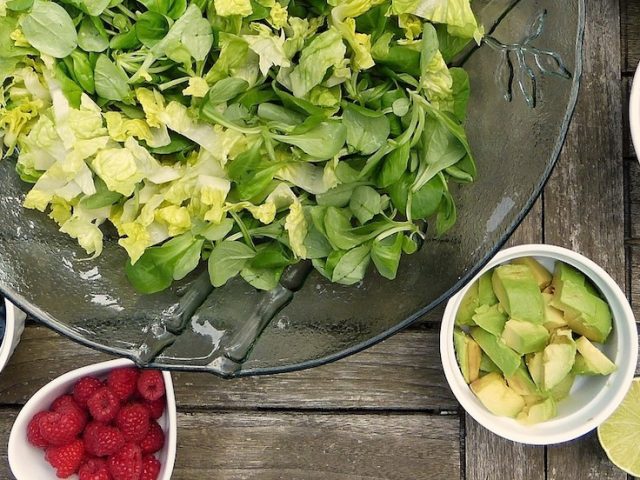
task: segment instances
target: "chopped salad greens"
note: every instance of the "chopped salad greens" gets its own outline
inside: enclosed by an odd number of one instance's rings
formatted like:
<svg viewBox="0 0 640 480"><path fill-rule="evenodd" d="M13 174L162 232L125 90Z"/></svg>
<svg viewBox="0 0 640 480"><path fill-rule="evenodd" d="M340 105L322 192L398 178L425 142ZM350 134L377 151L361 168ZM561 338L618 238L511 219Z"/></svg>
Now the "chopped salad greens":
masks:
<svg viewBox="0 0 640 480"><path fill-rule="evenodd" d="M483 32L465 0L0 0L0 156L17 155L17 174L32 185L23 205L47 214L91 256L102 254L104 229L114 227L129 257L125 272L136 289L145 293L159 292L192 272L202 260L207 260L212 284L219 287L238 274L257 289L274 289L285 267L308 258L319 272L333 282L352 285L363 278L371 261L383 277L394 279L402 253L414 253L424 220L432 220L438 235L448 230L457 218L449 182L471 182L477 173L463 127L470 84L466 72L447 63L471 41L480 42Z"/></svg>

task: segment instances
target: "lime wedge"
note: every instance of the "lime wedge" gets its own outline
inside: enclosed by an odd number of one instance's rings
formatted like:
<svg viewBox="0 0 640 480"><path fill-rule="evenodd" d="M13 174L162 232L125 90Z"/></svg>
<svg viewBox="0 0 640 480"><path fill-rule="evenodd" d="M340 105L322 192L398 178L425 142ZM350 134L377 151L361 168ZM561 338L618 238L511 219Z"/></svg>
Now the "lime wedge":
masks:
<svg viewBox="0 0 640 480"><path fill-rule="evenodd" d="M603 423L598 428L598 436L600 443L610 460L619 468L633 476L640 476L640 440L640 377L634 379L630 388L623 401L613 414Z"/></svg>

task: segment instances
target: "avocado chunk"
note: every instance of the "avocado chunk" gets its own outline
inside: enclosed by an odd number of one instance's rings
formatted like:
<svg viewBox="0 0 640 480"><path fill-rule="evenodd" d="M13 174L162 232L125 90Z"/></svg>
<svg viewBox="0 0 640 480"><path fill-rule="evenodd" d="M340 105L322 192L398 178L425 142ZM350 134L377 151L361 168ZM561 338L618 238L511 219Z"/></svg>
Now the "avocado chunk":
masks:
<svg viewBox="0 0 640 480"><path fill-rule="evenodd" d="M475 325L472 318L475 313L475 309L479 306L478 289L478 282L476 281L471 284L462 299L456 315L455 321L456 325L466 325L468 326Z"/></svg>
<svg viewBox="0 0 640 480"><path fill-rule="evenodd" d="M495 336L479 327L472 327L470 332L472 337L478 344L482 350L498 367L506 376L513 375L520 364L520 355L506 345L499 339Z"/></svg>
<svg viewBox="0 0 640 480"><path fill-rule="evenodd" d="M500 336L504 328L504 326L508 318L498 303L491 306L487 305L480 305L476 310L472 318L475 324L479 326L493 335Z"/></svg>
<svg viewBox="0 0 640 480"><path fill-rule="evenodd" d="M586 276L581 272L575 268L563 262L558 261L555 265L553 277L551 285L556 289L559 288L561 284L567 281L570 281L578 285L585 285L586 281Z"/></svg>
<svg viewBox="0 0 640 480"><path fill-rule="evenodd" d="M479 376L480 361L482 354L480 347L476 342L461 330L456 328L454 331L454 346L458 363L464 378L467 383L470 383L476 380Z"/></svg>
<svg viewBox="0 0 640 480"><path fill-rule="evenodd" d="M542 294L544 306L544 321L543 325L550 332L558 328L567 326L567 322L564 318L563 312L551 306L550 303L553 298L552 294L543 292Z"/></svg>
<svg viewBox="0 0 640 480"><path fill-rule="evenodd" d="M512 260L512 264L524 265L528 267L531 271L537 283L540 290L544 289L551 284L552 280L552 275L545 267L532 257L520 257Z"/></svg>
<svg viewBox="0 0 640 480"><path fill-rule="evenodd" d="M500 370L496 364L484 353L482 353L480 365L480 370L487 373L494 372L500 372Z"/></svg>
<svg viewBox="0 0 640 480"><path fill-rule="evenodd" d="M583 285L579 285L570 281L564 281L557 287L553 298L550 302L551 306L563 311L565 320L571 329L593 341L601 343L605 342L612 328L612 316L608 304L599 297L588 292Z"/></svg>
<svg viewBox="0 0 640 480"><path fill-rule="evenodd" d="M541 293L534 277L530 270L527 266L521 265L508 264L499 266L495 269L492 278L492 282L495 293L501 305L508 315L513 319L532 322L538 324L542 324L544 319L544 307Z"/></svg>
<svg viewBox="0 0 640 480"><path fill-rule="evenodd" d="M568 396L573 385L576 376L572 373L570 373L554 387L550 391L549 393L556 401L560 401Z"/></svg>
<svg viewBox="0 0 640 480"><path fill-rule="evenodd" d="M471 384L471 388L483 405L492 413L499 416L514 417L525 407L525 400L507 385L503 377L499 374L494 372L486 375L480 378Z"/></svg>
<svg viewBox="0 0 640 480"><path fill-rule="evenodd" d="M550 343L546 346L543 352L543 384L545 390L550 390L560 383L571 371L575 361L576 347L571 335L571 331L567 329L559 329L552 335Z"/></svg>
<svg viewBox="0 0 640 480"><path fill-rule="evenodd" d="M544 384L543 377L544 373L543 362L543 352L536 352L526 356L526 362L529 373L534 382L539 388L543 388Z"/></svg>
<svg viewBox="0 0 640 480"><path fill-rule="evenodd" d="M557 414L557 408L555 400L551 397L549 397L539 402L531 405L526 405L523 409L517 416L517 421L526 425L531 425L545 421L555 417Z"/></svg>
<svg viewBox="0 0 640 480"><path fill-rule="evenodd" d="M542 350L545 346L549 338L549 332L544 326L524 321L510 319L505 325L501 337L505 344L520 354L524 354L531 353Z"/></svg>
<svg viewBox="0 0 640 480"><path fill-rule="evenodd" d="M573 372L577 374L592 375L608 375L615 371L617 367L613 362L584 336L576 340L576 346L579 353L576 357L576 361L573 368Z"/></svg>
<svg viewBox="0 0 640 480"><path fill-rule="evenodd" d="M515 392L524 397L534 397L543 398L540 391L532 379L523 362L513 375L505 377L507 383Z"/></svg>
<svg viewBox="0 0 640 480"><path fill-rule="evenodd" d="M480 276L478 280L478 302L480 306L484 305L491 306L497 304L498 300L493 290L492 279L492 273L493 272L489 271Z"/></svg>

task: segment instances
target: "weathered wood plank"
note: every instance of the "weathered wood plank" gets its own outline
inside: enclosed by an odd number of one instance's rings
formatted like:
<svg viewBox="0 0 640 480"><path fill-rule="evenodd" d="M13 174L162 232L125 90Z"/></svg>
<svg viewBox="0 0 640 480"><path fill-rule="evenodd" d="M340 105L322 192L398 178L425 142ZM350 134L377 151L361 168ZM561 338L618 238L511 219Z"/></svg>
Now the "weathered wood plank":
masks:
<svg viewBox="0 0 640 480"><path fill-rule="evenodd" d="M467 414L466 419L466 435L465 444L466 466L466 480L545 480L545 468L544 447L530 446L512 442L499 437L485 429L476 422Z"/></svg>
<svg viewBox="0 0 640 480"><path fill-rule="evenodd" d="M180 433L177 468L173 478L177 480L189 480L202 478L231 480L240 479L303 479L316 480L394 479L403 480L416 478L438 480L460 478L459 422L456 416L395 415L290 415L254 413L198 414L179 416Z"/></svg>
<svg viewBox="0 0 640 480"><path fill-rule="evenodd" d="M561 158L545 191L544 203L545 219L544 229L546 242L565 246L583 253L601 265L624 287L625 282L622 135L620 59L620 16L619 2L614 0L604 1L591 0L587 2L587 21L584 46L584 71L581 93L577 108ZM547 448L547 474L549 479L565 479L569 478L626 479L626 475L610 465L594 436L590 436L566 445ZM630 47L636 40L628 28L627 42ZM628 2L627 7L635 12L636 6Z"/></svg>
<svg viewBox="0 0 640 480"><path fill-rule="evenodd" d="M583 480L627 480L627 474L616 467L609 461L599 444L595 431L576 441L548 448L547 459L547 480L566 480L570 479Z"/></svg>
<svg viewBox="0 0 640 480"><path fill-rule="evenodd" d="M632 244L637 243L635 240L640 239L640 164L634 160L629 160L625 162L626 192L628 203L627 227L626 232L628 243Z"/></svg>
<svg viewBox="0 0 640 480"><path fill-rule="evenodd" d="M623 77L622 81L623 95L623 156L626 158L636 158L636 154L632 142L629 124L629 106L631 89L633 81L633 77Z"/></svg>
<svg viewBox="0 0 640 480"><path fill-rule="evenodd" d="M212 480L255 480L297 479L320 480L393 479L404 480L413 478L436 480L460 478L459 420L454 416L401 415L369 415L311 414L214 412L178 413L178 448L173 480L207 479ZM0 414L0 435L6 439L16 414L13 410L1 409ZM11 479L6 454L6 441L0 444L0 479Z"/></svg>
<svg viewBox="0 0 640 480"><path fill-rule="evenodd" d="M621 25L622 67L624 72L629 73L634 72L640 60L640 27L640 3L635 0L622 0L620 5L621 19Z"/></svg>
<svg viewBox="0 0 640 480"><path fill-rule="evenodd" d="M440 364L437 331L433 330L403 332L380 344L359 354L324 367L282 375L225 380L207 374L178 372L174 374L176 393L180 408L213 408L222 409L257 408L332 409L452 410L458 407L446 383ZM9 364L0 376L0 400L6 404L21 404L43 385L63 372L110 358L105 355L74 343L43 327L27 327L22 340Z"/></svg>

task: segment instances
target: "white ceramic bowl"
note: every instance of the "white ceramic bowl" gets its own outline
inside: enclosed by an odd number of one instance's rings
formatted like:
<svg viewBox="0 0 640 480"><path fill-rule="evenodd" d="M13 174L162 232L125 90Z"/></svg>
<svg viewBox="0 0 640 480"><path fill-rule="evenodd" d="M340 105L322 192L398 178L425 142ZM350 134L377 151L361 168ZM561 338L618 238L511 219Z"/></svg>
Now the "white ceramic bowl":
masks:
<svg viewBox="0 0 640 480"><path fill-rule="evenodd" d="M50 405L58 396L69 393L76 381L85 376L95 376L99 378L104 378L110 370L135 365L128 359L118 359L87 366L67 373L53 380L38 391L24 406L15 421L10 434L8 448L8 456L10 467L17 480L56 480L55 472L45 460L43 450L33 446L27 441L27 426L32 417L38 412L49 409ZM171 375L167 372L163 372L166 394L167 405L164 414L158 421L165 433L165 444L162 450L156 454L162 465L158 480L170 480L175 462L176 449L177 424L175 399ZM69 478L77 479L77 474Z"/></svg>
<svg viewBox="0 0 640 480"><path fill-rule="evenodd" d="M640 64L639 64L633 79L631 90L629 105L629 121L632 140L638 161L640 158Z"/></svg>
<svg viewBox="0 0 640 480"><path fill-rule="evenodd" d="M21 334L24 330L26 315L20 310L6 299L4 299L6 315L5 324L5 330L4 337L0 341L0 372L2 371L13 353L20 339Z"/></svg>
<svg viewBox="0 0 640 480"><path fill-rule="evenodd" d="M532 256L552 272L555 261L562 261L579 269L592 281L605 297L613 313L613 329L604 347L604 352L619 368L610 376L577 377L569 396L558 403L558 415L554 419L531 426L522 425L513 419L494 415L483 406L465 382L456 360L453 339L456 312L471 282L450 300L446 307L441 328L440 347L443 366L447 380L458 401L473 418L486 428L504 438L521 443L539 445L556 444L577 438L597 427L614 411L623 399L633 379L638 353L638 337L633 312L622 290L603 269L587 258L575 252L559 247L547 245L523 245L500 251L473 280L489 269L519 257Z"/></svg>

